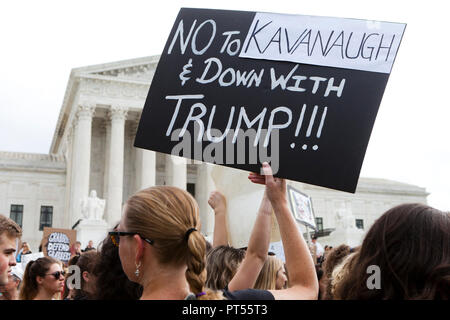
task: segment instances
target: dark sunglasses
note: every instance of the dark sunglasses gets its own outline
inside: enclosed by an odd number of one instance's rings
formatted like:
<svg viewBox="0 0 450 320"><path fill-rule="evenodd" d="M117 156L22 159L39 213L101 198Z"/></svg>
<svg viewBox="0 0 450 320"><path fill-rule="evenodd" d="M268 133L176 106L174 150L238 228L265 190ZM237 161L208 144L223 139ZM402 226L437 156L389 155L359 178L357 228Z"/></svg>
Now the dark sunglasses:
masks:
<svg viewBox="0 0 450 320"><path fill-rule="evenodd" d="M54 276L55 280L61 279L59 278L62 276L60 275L65 276L65 271L58 271L50 274L46 274L46 275L50 275Z"/></svg>
<svg viewBox="0 0 450 320"><path fill-rule="evenodd" d="M142 237L139 233L135 232L126 232L116 231L112 231L108 233L113 243L116 247L119 247L120 240L120 236L125 236L138 235L145 241L151 245L153 245L154 241L153 240Z"/></svg>

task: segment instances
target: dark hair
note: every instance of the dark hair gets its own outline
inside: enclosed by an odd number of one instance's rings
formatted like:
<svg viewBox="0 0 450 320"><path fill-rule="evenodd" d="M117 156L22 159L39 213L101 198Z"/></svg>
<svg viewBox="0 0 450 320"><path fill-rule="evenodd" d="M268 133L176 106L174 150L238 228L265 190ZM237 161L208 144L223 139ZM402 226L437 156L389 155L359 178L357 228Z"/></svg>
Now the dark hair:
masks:
<svg viewBox="0 0 450 320"><path fill-rule="evenodd" d="M83 272L87 272L93 274L94 269L98 262L99 258L99 253L93 250L82 253L76 260L76 264L80 269L80 273L81 279L80 283L81 289L74 289L74 300L85 299L91 299L95 295L85 290L86 288L86 283L83 277Z"/></svg>
<svg viewBox="0 0 450 320"><path fill-rule="evenodd" d="M99 249L99 256L96 264L93 270L93 273L97 278L96 292L93 298L97 300L137 300L141 297L143 289L142 286L129 280L127 276L124 272L120 260L118 247L115 246L108 235L103 241Z"/></svg>
<svg viewBox="0 0 450 320"><path fill-rule="evenodd" d="M225 288L232 279L245 256L246 251L242 249L237 249L233 247L223 245L214 248L207 254L206 259L207 278L205 283L208 288L215 290L220 290Z"/></svg>
<svg viewBox="0 0 450 320"><path fill-rule="evenodd" d="M206 255L212 248L212 246L210 242L206 240Z"/></svg>
<svg viewBox="0 0 450 320"><path fill-rule="evenodd" d="M365 237L362 245L348 265L348 272L335 286L335 298L342 299L450 299L450 213L441 211L422 204L404 204L395 207L384 213L372 226ZM380 271L381 289L369 289L367 285L368 278L373 274L368 273L368 266L377 265Z"/></svg>
<svg viewBox="0 0 450 320"><path fill-rule="evenodd" d="M62 299L65 300L66 300L70 292L70 289L67 283L68 278L74 274L74 272L67 272L66 275L65 280L65 284ZM80 256L81 255L75 255L70 258L67 264L68 268L69 267L73 265L76 265Z"/></svg>
<svg viewBox="0 0 450 320"><path fill-rule="evenodd" d="M60 261L50 257L41 257L34 261L30 261L26 266L25 271L23 277L23 281L21 286L20 297L21 300L31 300L35 298L38 293L38 284L36 280L36 276L44 277L49 270L52 264L61 264Z"/></svg>

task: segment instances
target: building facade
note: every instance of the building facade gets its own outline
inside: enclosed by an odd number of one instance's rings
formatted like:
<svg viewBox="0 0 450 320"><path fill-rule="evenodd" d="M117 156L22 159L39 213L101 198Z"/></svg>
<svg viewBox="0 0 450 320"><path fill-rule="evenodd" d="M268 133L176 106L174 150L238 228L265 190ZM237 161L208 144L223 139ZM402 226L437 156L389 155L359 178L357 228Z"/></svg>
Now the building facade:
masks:
<svg viewBox="0 0 450 320"><path fill-rule="evenodd" d="M28 241L35 251L42 239L42 227L71 228L81 219L81 199L87 196L91 190L96 190L98 197L106 200L105 219L112 228L120 219L122 205L128 197L138 190L153 185L174 185L192 192L199 203L204 234L209 235L213 232L212 213L207 203L209 193L215 188L210 175L211 166L205 163L195 164L190 161L151 151L134 148L133 144L141 112L160 56L141 58L73 69L69 79L49 154L39 154L0 152L0 213L11 217L20 223L24 230L23 240ZM387 209L400 203L411 202L425 203L428 194L424 188L388 180L360 178L356 194L351 194L299 183L295 183L303 192L311 196L319 229L329 229L334 227L334 215L337 207L344 205L352 212L356 219L355 223L364 230L368 229L375 219Z"/></svg>

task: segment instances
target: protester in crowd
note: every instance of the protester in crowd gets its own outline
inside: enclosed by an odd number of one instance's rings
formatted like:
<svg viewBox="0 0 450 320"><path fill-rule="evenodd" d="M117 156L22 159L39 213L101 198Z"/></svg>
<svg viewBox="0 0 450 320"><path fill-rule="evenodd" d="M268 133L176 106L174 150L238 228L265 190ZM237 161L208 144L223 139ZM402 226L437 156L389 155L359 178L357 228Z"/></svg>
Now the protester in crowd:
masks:
<svg viewBox="0 0 450 320"><path fill-rule="evenodd" d="M94 299L99 300L138 300L142 294L142 287L140 284L130 281L124 272L121 263L119 255L119 249L112 241L111 237L107 236L103 241L99 249L99 258L93 272L97 279L96 291L95 294ZM113 229L116 230L117 226Z"/></svg>
<svg viewBox="0 0 450 320"><path fill-rule="evenodd" d="M205 238L199 233L200 223L197 203L189 193L176 187L158 186L139 191L126 202L118 231L109 233L119 246L119 254L123 268L129 279L143 285L143 294L141 299L214 299L223 298L219 291L204 290L205 272ZM248 178L255 183L266 184L267 194L276 214L286 255L286 261L290 271L291 287L287 289L267 291L250 289L228 293L227 298L244 298L313 299L317 298L318 286L313 263L306 244L300 234L287 204L286 195L286 181L272 176L270 168L266 162L263 166L266 175L252 174Z"/></svg>
<svg viewBox="0 0 450 320"><path fill-rule="evenodd" d="M27 242L23 242L22 245L22 247L17 255L16 260L17 262L21 262L22 260L22 256L27 254L31 254L32 252Z"/></svg>
<svg viewBox="0 0 450 320"><path fill-rule="evenodd" d="M15 254L18 246L18 242L22 234L21 228L12 220L0 214L0 287L5 285L9 282L8 275L12 269L16 264Z"/></svg>
<svg viewBox="0 0 450 320"><path fill-rule="evenodd" d="M205 283L208 288L215 290L221 290L225 288L233 278L237 271L246 254L245 250L232 247L225 245L221 245L214 248L207 254L206 258L207 278Z"/></svg>
<svg viewBox="0 0 450 320"><path fill-rule="evenodd" d="M93 245L93 241L91 240L89 240L88 244L84 250L81 251L83 252L87 252L92 250L96 250L94 246Z"/></svg>
<svg viewBox="0 0 450 320"><path fill-rule="evenodd" d="M8 278L8 282L5 286L0 286L0 300L18 300L19 298L19 290L20 284L22 280L23 275L23 271L21 267L16 265L17 266L12 267L12 270Z"/></svg>
<svg viewBox="0 0 450 320"><path fill-rule="evenodd" d="M81 247L81 243L80 241L76 241L72 246L70 249L71 254L71 258L76 255L79 256L81 255L82 251Z"/></svg>
<svg viewBox="0 0 450 320"><path fill-rule="evenodd" d="M73 255L68 262L67 267L67 271L65 277L64 284L64 289L62 297L63 300L72 300L74 296L75 289L74 287L76 283L77 279L72 278L76 274L75 268L71 267L76 265L80 256L81 255ZM81 282L81 279L78 280Z"/></svg>
<svg viewBox="0 0 450 320"><path fill-rule="evenodd" d="M266 193L273 209L279 226L286 260L286 265L289 270L289 288L281 290L248 290L251 295L257 292L267 292L271 294L274 299L317 299L318 293L318 283L313 262L307 245L302 235L298 232L298 227L289 208L286 197L286 180L273 177L271 167L265 162L262 167L263 175L256 173L250 173L249 178L253 183L266 184ZM233 293L234 296L227 296L231 298L240 298L238 292Z"/></svg>
<svg viewBox="0 0 450 320"><path fill-rule="evenodd" d="M215 248L219 246L228 246L228 229L226 216L227 212L226 198L222 193L216 190L216 191L211 192L208 203L214 212L214 227L212 248Z"/></svg>
<svg viewBox="0 0 450 320"><path fill-rule="evenodd" d="M272 207L265 191L260 205L253 229L250 236L249 242L247 247L238 249L222 245L213 250L212 254L207 254L207 276L206 287L214 289L226 289L226 291L232 291L253 288L257 280L258 276L266 261L270 240L272 213ZM224 196L215 190L211 195L210 200L210 204L216 212L216 217L226 211L226 200ZM219 223L215 222L214 233L221 235L218 237L214 236L216 243L228 243L225 219Z"/></svg>
<svg viewBox="0 0 450 320"><path fill-rule="evenodd" d="M80 288L74 288L71 296L73 300L92 300L96 294L97 278L94 274L94 269L99 259L99 253L96 251L90 251L86 252L83 252L79 257L75 265L79 268L80 280Z"/></svg>
<svg viewBox="0 0 450 320"><path fill-rule="evenodd" d="M384 213L372 226L366 235L360 248L349 261L340 281L336 281L334 293L334 299L415 299L450 299L450 213L438 210L423 204L404 204L395 207Z"/></svg>
<svg viewBox="0 0 450 320"><path fill-rule="evenodd" d="M320 262L323 254L324 253L324 249L322 245L317 241L317 236L313 235L311 239L311 248L310 246L311 253L313 256L314 262L315 264Z"/></svg>
<svg viewBox="0 0 450 320"><path fill-rule="evenodd" d="M50 257L42 257L28 263L25 269L22 286L20 292L20 300L52 300L57 293L62 293L64 286L64 272L60 261Z"/></svg>
<svg viewBox="0 0 450 320"><path fill-rule="evenodd" d="M320 291L321 294L320 299L325 300L332 300L332 294L331 290L332 286L332 273L335 267L339 265L345 258L347 256L351 253L351 249L347 244L342 244L337 247L330 250L325 261L322 266L323 271L323 275L321 281L325 289Z"/></svg>
<svg viewBox="0 0 450 320"><path fill-rule="evenodd" d="M287 288L287 278L283 263L280 259L275 256L268 256L262 269L259 274L258 278L256 281L254 288L264 290L279 290Z"/></svg>
<svg viewBox="0 0 450 320"><path fill-rule="evenodd" d="M270 237L272 225L272 207L265 190L249 240L248 245L245 249L245 256L231 280L226 287L226 291L232 291L241 290L254 287L260 273L266 261L270 242Z"/></svg>
<svg viewBox="0 0 450 320"><path fill-rule="evenodd" d="M221 293L204 289L205 275L205 239L200 232L200 222L198 206L194 198L187 192L178 188L166 186L157 186L139 191L126 202L120 224L117 232L111 232L114 242L118 244L120 239L119 254L123 269L130 280L143 285L143 293L140 299L190 299L196 297L200 299L214 299L221 298Z"/></svg>

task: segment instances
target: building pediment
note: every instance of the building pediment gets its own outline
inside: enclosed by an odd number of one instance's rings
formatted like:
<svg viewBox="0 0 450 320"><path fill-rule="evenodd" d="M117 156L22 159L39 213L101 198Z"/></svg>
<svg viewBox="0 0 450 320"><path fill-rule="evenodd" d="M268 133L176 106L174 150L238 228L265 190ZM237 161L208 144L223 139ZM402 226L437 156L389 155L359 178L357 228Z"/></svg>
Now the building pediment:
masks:
<svg viewBox="0 0 450 320"><path fill-rule="evenodd" d="M141 108L156 69L160 55L146 57L119 61L77 68L72 69L55 131L50 149L50 153L61 153L61 143L63 136L67 134L67 127L73 117L73 109L79 103L84 103L86 98L89 102L109 105L116 101L123 104L123 101L131 102L133 108L133 103ZM102 101L96 101L96 97L103 97ZM111 98L105 100L105 95Z"/></svg>
<svg viewBox="0 0 450 320"><path fill-rule="evenodd" d="M135 80L150 83L153 77L160 56L152 56L148 57L126 60L78 68L72 70L72 75L80 77L96 78L104 80L110 79L119 80Z"/></svg>

